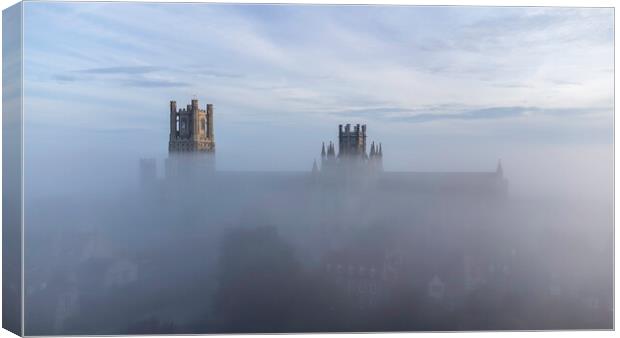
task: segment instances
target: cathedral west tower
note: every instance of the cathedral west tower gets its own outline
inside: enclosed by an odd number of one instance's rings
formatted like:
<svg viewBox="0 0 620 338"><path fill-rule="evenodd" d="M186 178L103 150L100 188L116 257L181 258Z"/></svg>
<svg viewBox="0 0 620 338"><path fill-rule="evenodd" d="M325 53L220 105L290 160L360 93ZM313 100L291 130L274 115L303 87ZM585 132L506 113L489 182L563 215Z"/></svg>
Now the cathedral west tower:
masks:
<svg viewBox="0 0 620 338"><path fill-rule="evenodd" d="M215 153L215 144L213 120L213 104L207 104L205 110L199 109L198 99L192 99L190 105L183 109L177 109L176 101L170 101L170 126L169 153L178 152L196 152Z"/></svg>

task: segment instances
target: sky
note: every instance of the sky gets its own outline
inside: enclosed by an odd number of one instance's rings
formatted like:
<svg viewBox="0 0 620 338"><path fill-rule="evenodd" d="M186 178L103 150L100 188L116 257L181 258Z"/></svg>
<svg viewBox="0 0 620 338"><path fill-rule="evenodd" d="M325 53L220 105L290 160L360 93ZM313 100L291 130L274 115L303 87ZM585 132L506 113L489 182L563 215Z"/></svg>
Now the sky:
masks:
<svg viewBox="0 0 620 338"><path fill-rule="evenodd" d="M218 169L310 170L314 159L320 157L321 141L336 141L338 123L367 123L369 141L383 142L385 170L455 171L494 170L499 158L507 171L537 159L556 158L567 167L576 157L590 159L611 168L613 140L613 8L480 7L184 4L148 3L76 3L26 2L24 13L24 79L26 136L33 161L44 161L61 148L68 160L99 154L163 158L167 152L169 100L174 100L183 108L195 94L202 106L214 103Z"/></svg>

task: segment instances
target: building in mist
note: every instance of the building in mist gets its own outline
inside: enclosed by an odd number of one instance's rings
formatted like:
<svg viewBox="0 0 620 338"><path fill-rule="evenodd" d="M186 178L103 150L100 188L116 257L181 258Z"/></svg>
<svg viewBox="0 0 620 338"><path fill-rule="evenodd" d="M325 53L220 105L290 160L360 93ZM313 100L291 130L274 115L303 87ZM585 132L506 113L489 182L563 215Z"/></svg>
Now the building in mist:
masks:
<svg viewBox="0 0 620 338"><path fill-rule="evenodd" d="M338 125L338 145L331 142L322 144L320 166L314 161L311 172L225 172L216 170L215 160L214 109L213 104L207 104L205 109L200 109L198 100L194 98L185 109L177 109L176 101L170 101L170 121L169 154L165 164L164 180L169 184L182 179L202 189L200 185L208 183L226 185L231 182L227 189L240 184L258 186L269 191L282 187L285 181L288 187L295 187L306 190L313 186L354 185L375 190L374 197L377 191L407 196L434 193L466 195L470 194L493 196L505 194L508 183L504 177L501 162L493 171L479 172L395 172L385 171L383 167L383 148L381 143L372 141L368 147L368 129L366 125ZM159 181L155 176L157 169L153 160L145 159L140 164L140 179L142 186Z"/></svg>
<svg viewBox="0 0 620 338"><path fill-rule="evenodd" d="M548 304L568 298L581 302L592 323L609 307L603 294L569 287L560 276L536 271L534 280L527 269L537 251L528 256L531 242L540 232L521 237L525 247L514 243L521 224L507 213L507 182L500 162L495 169L483 172L398 172L382 170L383 144L369 138L367 125L339 125L337 142L323 143L320 161L315 162L312 171L286 172L226 171L214 169L213 105L197 115L179 111L171 104L171 140L164 177L159 176L155 159L140 160L140 191L122 191L121 197L105 194L45 202L34 217L44 219L40 224L71 222L74 229L55 240L44 232L36 234L62 264L52 269L30 263L27 295L36 332L79 333L81 328L97 327L100 318L117 321L113 332L170 332L178 324L182 333L246 332L317 331L438 330L482 328L523 328L537 319L529 313L556 313L566 305L548 308ZM192 126L187 121L194 119L205 126L193 125L210 143L206 148L193 142ZM272 321L267 327L253 315L264 311ZM102 230L79 236L88 227ZM519 305L523 297L531 297L529 304ZM512 306L517 312L495 310ZM131 304L141 304L142 313ZM285 326L294 322L304 326ZM43 257L47 252L32 252ZM53 304L51 312L44 305ZM546 248L548 241L539 240Z"/></svg>
<svg viewBox="0 0 620 338"><path fill-rule="evenodd" d="M177 109L176 101L170 101L170 115L169 154L165 164L166 177L172 178L189 177L198 177L204 174L215 170L215 142L213 113L213 104L207 104L205 109L200 109L198 99L194 98L184 109ZM142 161L141 166L142 176L147 175L151 177L150 173L157 169L150 163Z"/></svg>
<svg viewBox="0 0 620 338"><path fill-rule="evenodd" d="M367 154L367 137L366 133L367 129L366 125L356 124L351 130L351 124L341 125L340 123L338 135L338 154L336 154L334 143L330 141L327 146L327 151L323 142L321 152L321 164L320 171L327 172L341 170L352 169L357 172L369 173L370 172L379 172L383 171L383 165L382 161L383 155L381 142L377 144L373 141L370 146L370 152ZM317 173L319 169L316 165L313 169L313 173Z"/></svg>
<svg viewBox="0 0 620 338"><path fill-rule="evenodd" d="M415 274L406 270L394 254L395 247L378 245L371 253L365 253L369 244L349 246L346 229L364 224L379 224L383 227L415 228L420 236L448 241L461 230L447 228L449 224L478 222L469 220L481 208L494 209L507 193L507 182L500 162L494 170L483 172L396 172L383 170L383 144L369 138L367 125L342 124L338 126L338 138L336 142L330 141L322 143L320 163L314 161L311 171L298 172L217 171L214 164L215 150L213 106L208 104L206 112L198 110L198 100L192 100L192 105L182 111L176 111L175 102L171 102L169 155L163 181L154 177L156 170L154 162L147 159L141 162L142 185L155 187L152 192L165 198L169 206L176 204L183 208L192 208L186 196L194 196L191 200L197 209L203 209L208 202L212 217L226 219L244 217L248 212L248 206L253 206L250 218L242 222L250 224L260 223L262 215L268 213L269 224L288 224L292 218L313 219L312 227L326 227L320 242L323 246L317 259L325 276L348 297L347 303L366 308L377 306L390 297L390 291L405 276L428 289L431 299L457 299L481 285L487 276L481 272L489 263L470 254L471 248L460 248L464 258L456 261L445 257L445 252L437 251L434 257L452 263L439 265L449 267L443 270L423 262L418 263ZM303 203L307 217L298 208L299 203ZM206 196L218 196L218 201L210 199ZM441 235L450 232L451 236Z"/></svg>
<svg viewBox="0 0 620 338"><path fill-rule="evenodd" d="M213 131L213 104L207 104L205 110L200 109L198 101L195 97L185 109L177 109L176 101L170 101L170 128L169 153L180 152L204 152L211 153L215 152L215 139Z"/></svg>

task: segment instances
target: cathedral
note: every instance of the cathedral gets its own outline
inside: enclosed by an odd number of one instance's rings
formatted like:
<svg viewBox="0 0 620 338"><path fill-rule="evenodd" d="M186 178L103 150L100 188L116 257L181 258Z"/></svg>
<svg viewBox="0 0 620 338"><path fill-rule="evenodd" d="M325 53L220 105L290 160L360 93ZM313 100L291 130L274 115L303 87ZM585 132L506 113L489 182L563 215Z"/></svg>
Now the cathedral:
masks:
<svg viewBox="0 0 620 338"><path fill-rule="evenodd" d="M276 189L286 182L300 189L309 186L328 187L354 185L371 189L375 198L381 191L387 194L407 194L411 196L421 194L459 195L464 196L481 194L493 199L498 195L503 196L507 191L508 184L500 162L494 171L478 172L395 172L385 171L383 167L383 143L368 139L368 129L366 125L339 124L337 143L330 141L322 143L320 154L320 163L314 162L309 172L237 172L217 171L215 163L214 105L208 103L204 109L200 109L198 100L194 98L184 109L178 109L175 101L170 101L170 114L169 153L165 163L164 183L173 185L181 181L191 182L190 185L218 185L229 189L240 184L259 186L266 191ZM152 159L145 159L140 162L141 185L148 185L159 180L156 174L156 162Z"/></svg>
<svg viewBox="0 0 620 338"><path fill-rule="evenodd" d="M502 210L509 185L500 162L494 170L475 172L456 172L388 171L383 166L384 147L381 140L373 139L366 124L339 124L336 139L317 144L317 158L309 171L233 171L217 170L215 164L214 106L209 104L201 111L196 99L185 109L177 110L175 101L170 102L170 140L164 178L158 180L154 161L143 161L143 185L155 188L149 196L162 201L169 208L179 208L180 217L203 212L206 216L187 219L183 222L230 222L253 226L265 223L280 228L283 232L304 229L306 236L317 236L298 247L323 276L325 282L351 297L350 301L362 309L372 308L386 299L402 278L410 278L427 289L430 301L465 298L468 285L478 285L480 280L503 277L477 273L481 266L500 264L494 261L488 262L475 251L475 228L495 222L489 210ZM382 232L375 234L371 241L361 246L352 243L355 231L367 231L361 229L383 229L387 235L391 230L399 234L386 243L381 242ZM415 254L409 253L415 263L415 277L406 277L407 270L390 257L400 257L399 251L418 250ZM462 253L457 260L449 256L451 251L443 248L452 248ZM372 254L363 252L371 247L379 251ZM357 293L358 289L376 290L370 293ZM432 253L433 258L426 261L424 253ZM434 259L448 264L430 264ZM417 243L411 249L410 241Z"/></svg>

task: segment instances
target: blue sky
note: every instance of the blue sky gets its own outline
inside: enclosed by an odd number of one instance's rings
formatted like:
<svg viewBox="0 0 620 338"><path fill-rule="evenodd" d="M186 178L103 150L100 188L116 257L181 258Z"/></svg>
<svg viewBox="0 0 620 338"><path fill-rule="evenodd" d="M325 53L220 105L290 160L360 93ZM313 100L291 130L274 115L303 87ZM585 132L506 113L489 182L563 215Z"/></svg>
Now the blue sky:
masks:
<svg viewBox="0 0 620 338"><path fill-rule="evenodd" d="M368 123L369 139L383 141L386 170L481 170L494 167L498 158L516 162L533 154L545 158L544 151L592 150L610 155L613 141L613 8L559 8L261 5L131 3L25 3L24 63L26 124L29 141L41 145L38 160L60 148L71 153L70 158L98 152L102 154L126 153L130 156L166 156L169 99L185 106L195 93L202 104L214 103L219 167L223 169L308 170L319 153L321 142L335 139L338 123Z"/></svg>

